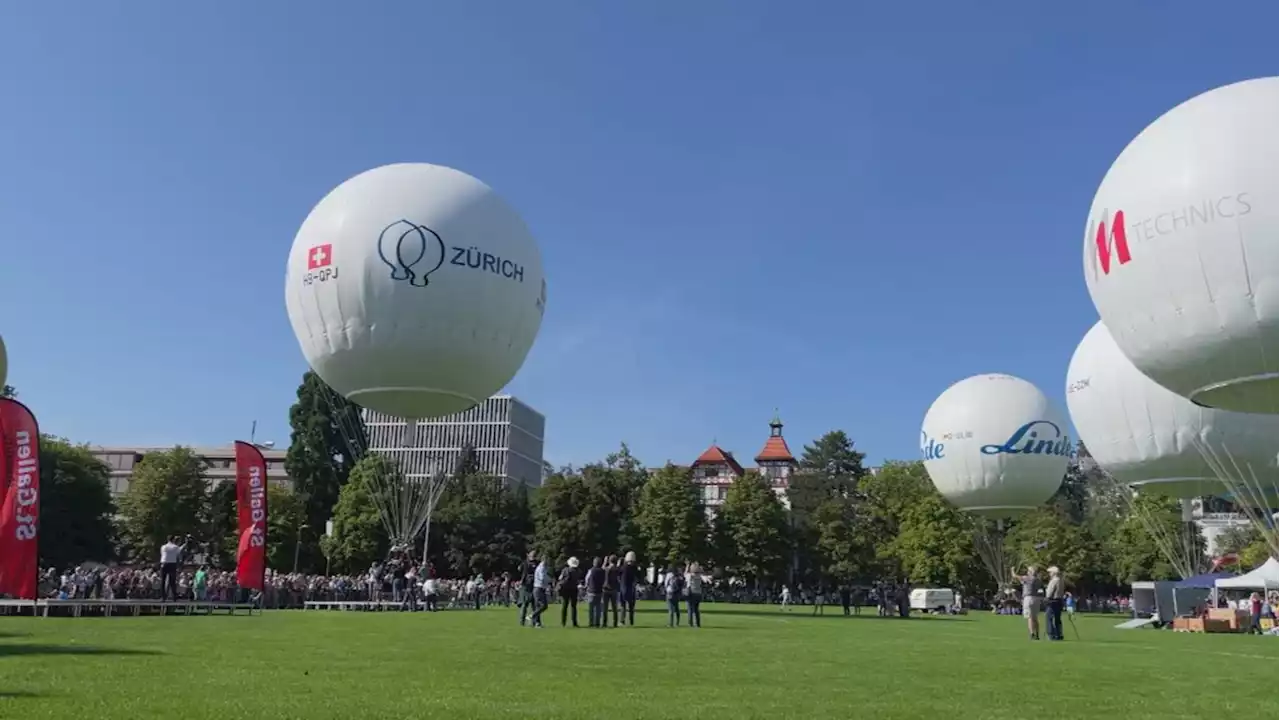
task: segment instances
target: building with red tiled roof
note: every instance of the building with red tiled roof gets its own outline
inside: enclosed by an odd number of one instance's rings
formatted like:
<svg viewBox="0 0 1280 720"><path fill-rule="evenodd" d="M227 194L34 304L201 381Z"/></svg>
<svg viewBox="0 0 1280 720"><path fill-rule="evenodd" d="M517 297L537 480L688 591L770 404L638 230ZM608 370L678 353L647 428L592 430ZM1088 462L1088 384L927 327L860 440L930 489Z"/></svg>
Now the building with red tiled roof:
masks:
<svg viewBox="0 0 1280 720"><path fill-rule="evenodd" d="M694 482L701 488L701 499L709 513L714 513L716 507L722 504L732 483L745 474L746 470L730 451L724 450L714 443L691 464ZM791 474L798 465L782 434L783 423L776 415L770 424L770 434L761 451L755 456L756 470L768 481L786 504L786 492Z"/></svg>

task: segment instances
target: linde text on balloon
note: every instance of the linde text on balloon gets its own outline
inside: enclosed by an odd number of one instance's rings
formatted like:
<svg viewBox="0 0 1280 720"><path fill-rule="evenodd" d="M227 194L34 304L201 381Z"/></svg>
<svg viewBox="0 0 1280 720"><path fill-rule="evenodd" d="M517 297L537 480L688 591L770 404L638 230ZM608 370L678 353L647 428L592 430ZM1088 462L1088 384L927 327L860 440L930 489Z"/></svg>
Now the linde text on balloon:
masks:
<svg viewBox="0 0 1280 720"><path fill-rule="evenodd" d="M1071 458L1075 453L1075 446L1069 435L1064 434L1056 423L1045 420L1038 420L1027 423L1020 427L1002 444L989 444L981 447L981 453L988 455L1008 454L1049 455ZM1052 430L1053 438L1043 438L1037 433Z"/></svg>
<svg viewBox="0 0 1280 720"><path fill-rule="evenodd" d="M939 442L935 439L928 436L927 432L922 431L921 450L922 456L924 460L930 460L941 459L945 457L945 443Z"/></svg>
<svg viewBox="0 0 1280 720"><path fill-rule="evenodd" d="M1205 199L1192 205L1135 219L1119 209L1109 216L1104 210L1101 218L1091 219L1089 232L1092 238L1093 272L1096 280L1100 270L1102 275L1110 275L1114 253L1115 265L1123 266L1131 261L1130 241L1147 242L1188 229L1250 214L1253 208L1248 191Z"/></svg>

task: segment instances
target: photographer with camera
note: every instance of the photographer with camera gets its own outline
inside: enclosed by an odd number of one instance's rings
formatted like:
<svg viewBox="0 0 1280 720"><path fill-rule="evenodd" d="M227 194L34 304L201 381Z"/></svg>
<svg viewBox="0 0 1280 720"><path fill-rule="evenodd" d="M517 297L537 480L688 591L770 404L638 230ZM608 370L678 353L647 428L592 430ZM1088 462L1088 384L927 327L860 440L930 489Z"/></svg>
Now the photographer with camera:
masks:
<svg viewBox="0 0 1280 720"><path fill-rule="evenodd" d="M184 538L174 535L170 537L168 542L160 548L161 582L161 599L171 598L173 602L177 602L177 574L179 566L188 546L192 541L192 536L188 533ZM182 545L178 544L181 539Z"/></svg>

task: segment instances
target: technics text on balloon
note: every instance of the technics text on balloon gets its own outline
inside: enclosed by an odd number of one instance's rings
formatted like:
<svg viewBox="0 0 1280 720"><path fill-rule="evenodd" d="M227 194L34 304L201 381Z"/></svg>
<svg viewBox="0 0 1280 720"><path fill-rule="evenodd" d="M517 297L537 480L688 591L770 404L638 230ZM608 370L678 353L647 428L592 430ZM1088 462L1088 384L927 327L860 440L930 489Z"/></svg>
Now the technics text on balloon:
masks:
<svg viewBox="0 0 1280 720"><path fill-rule="evenodd" d="M1183 230L1249 214L1253 208L1248 191L1205 199L1194 205L1159 213L1135 220L1122 210L1111 213L1104 210L1101 218L1091 219L1089 230L1095 255L1094 268L1095 278L1100 268L1102 275L1110 275L1113 255L1118 265L1126 265L1131 259L1129 241L1143 242L1178 233Z"/></svg>

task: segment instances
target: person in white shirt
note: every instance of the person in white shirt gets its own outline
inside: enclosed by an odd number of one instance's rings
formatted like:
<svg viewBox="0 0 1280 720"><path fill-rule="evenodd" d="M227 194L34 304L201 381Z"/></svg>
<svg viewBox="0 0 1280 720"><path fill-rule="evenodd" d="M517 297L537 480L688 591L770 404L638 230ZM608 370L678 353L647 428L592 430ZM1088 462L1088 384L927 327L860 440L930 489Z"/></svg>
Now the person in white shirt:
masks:
<svg viewBox="0 0 1280 720"><path fill-rule="evenodd" d="M791 591L785 584L782 588L780 602L780 611L790 611Z"/></svg>
<svg viewBox="0 0 1280 720"><path fill-rule="evenodd" d="M429 574L423 584L423 590L425 598L425 609L430 612L438 611L437 599L438 601L438 583L436 579Z"/></svg>
<svg viewBox="0 0 1280 720"><path fill-rule="evenodd" d="M169 541L160 548L161 580L161 598L171 597L173 601L177 602L177 570L186 547L186 543L179 545L179 536L175 535L170 537Z"/></svg>

